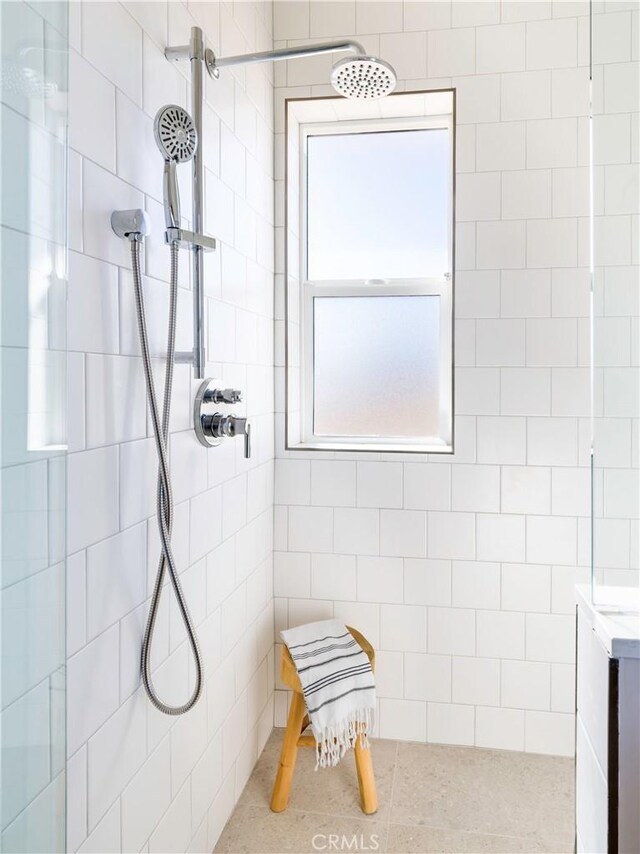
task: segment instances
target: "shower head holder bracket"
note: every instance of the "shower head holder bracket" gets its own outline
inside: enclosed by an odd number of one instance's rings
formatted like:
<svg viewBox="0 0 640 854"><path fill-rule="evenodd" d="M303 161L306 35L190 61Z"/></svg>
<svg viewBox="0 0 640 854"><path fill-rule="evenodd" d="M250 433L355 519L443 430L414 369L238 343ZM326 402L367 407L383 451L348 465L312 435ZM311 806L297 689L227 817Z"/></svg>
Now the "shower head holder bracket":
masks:
<svg viewBox="0 0 640 854"><path fill-rule="evenodd" d="M165 242L167 245L178 244L182 247L191 248L196 246L200 247L205 251L214 251L216 248L216 239L207 235L197 234L191 231L185 229L173 227L170 227L165 230Z"/></svg>

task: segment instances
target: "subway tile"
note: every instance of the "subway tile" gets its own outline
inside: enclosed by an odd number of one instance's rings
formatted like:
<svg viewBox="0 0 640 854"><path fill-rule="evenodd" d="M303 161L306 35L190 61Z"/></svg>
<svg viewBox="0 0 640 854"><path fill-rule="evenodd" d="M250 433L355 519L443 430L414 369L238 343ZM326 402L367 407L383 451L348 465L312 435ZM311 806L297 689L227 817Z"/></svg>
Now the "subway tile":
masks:
<svg viewBox="0 0 640 854"><path fill-rule="evenodd" d="M502 176L502 218L507 219L531 219L546 218L551 215L551 171L543 169L529 169L522 171L506 171Z"/></svg>
<svg viewBox="0 0 640 854"><path fill-rule="evenodd" d="M428 613L428 627L427 648L430 654L445 655L467 655L472 656L476 654L476 614L474 610L466 608L450 608L430 607Z"/></svg>
<svg viewBox="0 0 640 854"><path fill-rule="evenodd" d="M67 526L67 548L71 553L114 534L118 529L118 447L112 446L69 455L67 463L68 467L67 484Z"/></svg>
<svg viewBox="0 0 640 854"><path fill-rule="evenodd" d="M404 675L403 654L399 652L376 651L376 667L375 672L376 690L378 697L401 699L404 697Z"/></svg>
<svg viewBox="0 0 640 854"><path fill-rule="evenodd" d="M428 73L430 77L444 77L473 74L475 69L476 34L474 28L461 28L457 29L437 29L428 32ZM405 7L419 5L416 3L408 3Z"/></svg>
<svg viewBox="0 0 640 854"><path fill-rule="evenodd" d="M395 605L389 604L380 606L380 642L383 649L391 651L414 652L426 652L427 638L427 609L421 606L411 605Z"/></svg>
<svg viewBox="0 0 640 854"><path fill-rule="evenodd" d="M86 355L86 405L87 409L86 432L86 440L89 447L125 442L142 438L146 435L146 403L144 379L139 360L126 357L90 354Z"/></svg>
<svg viewBox="0 0 640 854"><path fill-rule="evenodd" d="M69 252L69 276L67 298L67 345L70 350L97 353L117 354L119 345L118 312L118 272L116 267L99 261L76 252Z"/></svg>
<svg viewBox="0 0 640 854"><path fill-rule="evenodd" d="M456 374L455 407L457 414L470 415L495 415L499 413L499 370L495 368L474 368L458 368Z"/></svg>
<svg viewBox="0 0 640 854"><path fill-rule="evenodd" d="M145 601L147 592L146 524L140 524L88 548L86 553L87 639L92 639Z"/></svg>
<svg viewBox="0 0 640 854"><path fill-rule="evenodd" d="M500 565L496 563L469 561L454 561L452 565L452 604L459 608L471 608L500 609Z"/></svg>
<svg viewBox="0 0 640 854"><path fill-rule="evenodd" d="M116 709L119 703L118 652L118 626L112 627L83 648L67 661L67 751L70 756L105 722Z"/></svg>
<svg viewBox="0 0 640 854"><path fill-rule="evenodd" d="M577 444L578 438L576 420L571 418L530 418L527 424L527 461L529 465L544 465L575 466L577 462Z"/></svg>
<svg viewBox="0 0 640 854"><path fill-rule="evenodd" d="M477 320L476 325L476 365L490 367L517 366L525 364L525 329L523 320L499 319L494 320Z"/></svg>
<svg viewBox="0 0 640 854"><path fill-rule="evenodd" d="M454 703L477 705L498 706L500 690L500 660L476 657L462 657L454 656L452 663L452 699Z"/></svg>
<svg viewBox="0 0 640 854"><path fill-rule="evenodd" d="M476 27L498 23L500 19L500 4L497 0L493 0L480 4L474 2L474 0L456 0L452 4L452 27Z"/></svg>
<svg viewBox="0 0 640 854"><path fill-rule="evenodd" d="M355 555L315 554L311 558L311 592L312 598L330 600L355 600L357 587L356 574L356 559Z"/></svg>
<svg viewBox="0 0 640 854"><path fill-rule="evenodd" d="M526 419L517 417L479 417L477 421L478 463L522 464L526 463Z"/></svg>
<svg viewBox="0 0 640 854"><path fill-rule="evenodd" d="M117 800L122 790L146 759L146 698L140 690L120 707L116 713L108 720L88 742L88 826L91 831L105 814L113 802Z"/></svg>
<svg viewBox="0 0 640 854"><path fill-rule="evenodd" d="M341 36L345 33L353 33L356 29L356 2L339 2L328 4L315 0L311 0L309 17L310 25L310 30L308 35L312 38L334 36Z"/></svg>
<svg viewBox="0 0 640 854"><path fill-rule="evenodd" d="M274 501L279 504L309 504L311 488L310 470L311 464L309 460L294 460L282 459L277 462L275 469L275 486Z"/></svg>
<svg viewBox="0 0 640 854"><path fill-rule="evenodd" d="M274 595L278 597L311 598L311 570L310 555L277 551L274 554Z"/></svg>
<svg viewBox="0 0 640 854"><path fill-rule="evenodd" d="M426 545L427 535L426 528L427 522L426 513L414 510L384 510L380 510L380 552L385 555L405 557L426 557Z"/></svg>
<svg viewBox="0 0 640 854"><path fill-rule="evenodd" d="M577 165L577 123L576 118L564 118L535 120L527 123L526 143L527 149L527 168L534 169L565 167L573 167Z"/></svg>
<svg viewBox="0 0 640 854"><path fill-rule="evenodd" d="M142 101L142 32L139 26L121 5L93 3L83 8L82 25L82 55L135 102L140 105Z"/></svg>
<svg viewBox="0 0 640 854"><path fill-rule="evenodd" d="M504 23L496 26L484 26L476 30L476 47L477 51L476 64L476 73L481 74L499 72L515 72L524 70L525 64L525 25L520 23L508 24Z"/></svg>
<svg viewBox="0 0 640 854"><path fill-rule="evenodd" d="M527 344L526 351L527 365L534 367L571 367L577 365L577 325L575 320L567 318L563 319L533 319L527 320Z"/></svg>
<svg viewBox="0 0 640 854"><path fill-rule="evenodd" d="M457 318L494 318L500 315L500 275L498 271L457 271L456 276L456 299L455 312Z"/></svg>
<svg viewBox="0 0 640 854"><path fill-rule="evenodd" d="M427 77L427 38L426 33L418 32L380 34L380 55L394 67L399 79L417 79ZM450 76L447 74L439 76Z"/></svg>
<svg viewBox="0 0 640 854"><path fill-rule="evenodd" d="M526 168L526 125L525 121L497 122L497 116L490 123L478 125L476 132L477 149L476 158L476 167L478 171L506 170L521 170Z"/></svg>
<svg viewBox="0 0 640 854"><path fill-rule="evenodd" d="M476 710L476 733L475 744L479 747L490 747L495 749L516 750L522 750L524 746L525 722L525 714L522 710L506 708L495 708L479 706Z"/></svg>
<svg viewBox="0 0 640 854"><path fill-rule="evenodd" d="M456 183L456 218L457 222L487 220L495 220L500 218L501 206L501 177L499 172L471 172L458 175Z"/></svg>
<svg viewBox="0 0 640 854"><path fill-rule="evenodd" d="M334 532L334 511L330 508L319 508L291 506L289 510L289 549L293 551L314 552L331 552ZM343 530L342 520L344 511L340 511L340 513L336 513L336 551L349 551L341 548L342 540L339 536Z"/></svg>
<svg viewBox="0 0 640 854"><path fill-rule="evenodd" d="M317 551L332 551L345 554L360 554L375 555L379 553L380 528L379 511L372 509L337 508L332 511L328 509L328 513L333 513L334 526L333 537L333 548L313 549ZM328 519L322 516L324 527L328 526Z"/></svg>
<svg viewBox="0 0 640 854"><path fill-rule="evenodd" d="M355 506L356 500L356 464L352 462L328 461L311 461L311 503L315 505L336 506Z"/></svg>
<svg viewBox="0 0 640 854"><path fill-rule="evenodd" d="M571 714L563 714L551 712L527 711L525 715L525 752L566 756L573 756L575 741L575 716Z"/></svg>
<svg viewBox="0 0 640 854"><path fill-rule="evenodd" d="M509 658L514 659L525 658L525 615L521 613L504 611L480 611L476 611L477 634L477 654L489 658Z"/></svg>
<svg viewBox="0 0 640 854"><path fill-rule="evenodd" d="M167 736L148 758L142 767L123 791L121 797L122 821L122 847L126 850L140 850L171 803L170 764L170 740Z"/></svg>
<svg viewBox="0 0 640 854"><path fill-rule="evenodd" d="M547 517L529 516L527 520L527 562L541 563L575 564L577 557L577 524L575 518L565 517Z"/></svg>
<svg viewBox="0 0 640 854"><path fill-rule="evenodd" d="M471 513L448 513L435 511L428 514L429 537L428 542L428 554L430 558L456 559L463 560L474 559L476 555L475 516Z"/></svg>
<svg viewBox="0 0 640 854"><path fill-rule="evenodd" d="M452 467L452 510L457 511L500 511L500 474L498 466L466 465L457 465Z"/></svg>
<svg viewBox="0 0 640 854"><path fill-rule="evenodd" d="M376 463L358 462L357 467L357 503L358 507L383 508L402 508L403 474L403 467L401 463Z"/></svg>
<svg viewBox="0 0 640 854"><path fill-rule="evenodd" d="M477 75L473 76L453 77L453 84L456 89L456 105L458 121L462 124L471 123L483 124L496 122L500 122L500 75ZM498 160L492 160L492 165L482 167L491 169L508 168L497 165ZM478 156L480 156L480 141L479 143ZM486 134L482 134L485 142L486 142Z"/></svg>
<svg viewBox="0 0 640 854"><path fill-rule="evenodd" d="M380 737L421 742L426 742L427 727L426 714L427 708L425 702L380 698Z"/></svg>
<svg viewBox="0 0 640 854"><path fill-rule="evenodd" d="M357 561L357 597L359 601L386 603L403 603L404 575L403 558L396 557L358 556ZM340 596L335 598L349 598ZM417 602L413 604L423 604Z"/></svg>
<svg viewBox="0 0 640 854"><path fill-rule="evenodd" d="M525 517L516 515L482 513L477 516L477 558L484 561L515 562L525 561Z"/></svg>
<svg viewBox="0 0 640 854"><path fill-rule="evenodd" d="M433 560L404 558L404 600L406 604L436 605L447 606L451 604L451 562L447 560Z"/></svg>
<svg viewBox="0 0 640 854"><path fill-rule="evenodd" d="M449 510L451 503L451 467L447 465L430 465L422 463L405 463L403 483L404 491L404 499L403 506L407 509L438 510Z"/></svg>
<svg viewBox="0 0 640 854"><path fill-rule="evenodd" d="M116 159L116 143L115 139L116 119L116 90L112 83L101 74L88 62L73 49L69 54L69 145L80 154L89 158L110 171L115 171Z"/></svg>
<svg viewBox="0 0 640 854"><path fill-rule="evenodd" d="M551 116L551 73L547 71L524 71L520 72L504 74L502 78L502 121L508 121L529 120L547 118Z"/></svg>
<svg viewBox="0 0 640 854"><path fill-rule="evenodd" d="M530 251L525 236L525 222L519 220L505 221L479 222L477 226L477 265L479 269L487 269L520 268L525 266L525 249L528 256ZM529 221L526 226L527 230L539 221ZM533 250L531 252L533 258Z"/></svg>
<svg viewBox="0 0 640 854"><path fill-rule="evenodd" d="M542 416L551 414L551 369L545 368L525 367L527 368L502 368L501 373L501 414L509 416L531 416L538 415Z"/></svg>
<svg viewBox="0 0 640 854"><path fill-rule="evenodd" d="M503 513L542 514L549 514L551 510L551 471L548 467L528 466L503 466L501 470L501 509Z"/></svg>
<svg viewBox="0 0 640 854"><path fill-rule="evenodd" d="M502 704L507 707L522 709L528 709L549 710L551 699L551 664L543 662L519 661L506 660L502 663L501 680L501 692Z"/></svg>
<svg viewBox="0 0 640 854"><path fill-rule="evenodd" d="M527 23L526 45L527 69L562 68L577 66L577 18L571 18L553 20L535 21Z"/></svg>
<svg viewBox="0 0 640 854"><path fill-rule="evenodd" d="M575 660L575 616L550 614L526 614L526 659L532 661L571 663Z"/></svg>
<svg viewBox="0 0 640 854"><path fill-rule="evenodd" d="M404 653L405 699L441 702L446 703L450 701L451 695L451 658L447 655L431 655L419 653Z"/></svg>
<svg viewBox="0 0 640 854"><path fill-rule="evenodd" d="M503 563L501 581L501 605L503 610L538 612L549 612L551 603L551 571L549 566L532 564L519 564Z"/></svg>
<svg viewBox="0 0 640 854"><path fill-rule="evenodd" d="M465 745L473 745L475 729L474 706L451 703L429 702L427 708L427 729L429 742L440 744Z"/></svg>

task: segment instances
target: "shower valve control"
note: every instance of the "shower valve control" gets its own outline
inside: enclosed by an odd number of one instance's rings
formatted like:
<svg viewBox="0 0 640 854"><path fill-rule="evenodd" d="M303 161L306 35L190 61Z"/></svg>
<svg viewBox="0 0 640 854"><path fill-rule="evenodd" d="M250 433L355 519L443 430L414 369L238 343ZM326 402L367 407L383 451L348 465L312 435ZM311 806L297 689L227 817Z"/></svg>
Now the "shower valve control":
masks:
<svg viewBox="0 0 640 854"><path fill-rule="evenodd" d="M219 389L209 389L205 391L203 399L204 403L231 404L240 403L242 400L242 392L239 390L230 388L224 389Z"/></svg>
<svg viewBox="0 0 640 854"><path fill-rule="evenodd" d="M247 418L216 411L210 411L212 405L229 404L234 404L242 402L242 395L239 390L230 388L224 389L216 388L214 380L209 379L204 381L199 387L194 404L194 424L196 435L200 443L208 447L214 447L220 444L224 438L231 438L242 435L244 439L244 456L248 459L251 454L251 428Z"/></svg>

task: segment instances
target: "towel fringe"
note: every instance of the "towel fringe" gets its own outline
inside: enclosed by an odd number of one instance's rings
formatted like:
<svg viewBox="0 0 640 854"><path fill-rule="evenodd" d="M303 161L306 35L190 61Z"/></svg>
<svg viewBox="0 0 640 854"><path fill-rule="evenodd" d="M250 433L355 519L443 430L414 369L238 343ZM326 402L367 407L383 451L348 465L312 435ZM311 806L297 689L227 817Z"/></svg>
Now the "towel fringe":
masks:
<svg viewBox="0 0 640 854"><path fill-rule="evenodd" d="M358 738L363 749L369 749L369 734L373 727L374 712L372 708L361 708L353 711L336 727L325 727L320 733L314 732L314 736L316 740L316 770L320 767L333 767L337 765L348 750L354 748Z"/></svg>

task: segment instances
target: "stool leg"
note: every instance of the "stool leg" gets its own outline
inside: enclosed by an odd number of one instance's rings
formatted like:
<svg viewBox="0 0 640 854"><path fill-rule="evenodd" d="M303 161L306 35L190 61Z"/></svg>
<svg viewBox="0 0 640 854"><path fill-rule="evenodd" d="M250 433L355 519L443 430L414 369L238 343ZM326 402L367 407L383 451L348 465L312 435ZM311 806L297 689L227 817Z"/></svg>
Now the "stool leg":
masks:
<svg viewBox="0 0 640 854"><path fill-rule="evenodd" d="M305 713L305 703L301 693L294 691L293 695L281 752L279 765L271 799L271 811L278 812L285 810L288 804L297 754L298 742Z"/></svg>
<svg viewBox="0 0 640 854"><path fill-rule="evenodd" d="M360 793L362 811L366 814L371 814L376 812L378 808L377 796L370 749L363 749L358 738L355 747L355 758L358 782Z"/></svg>

